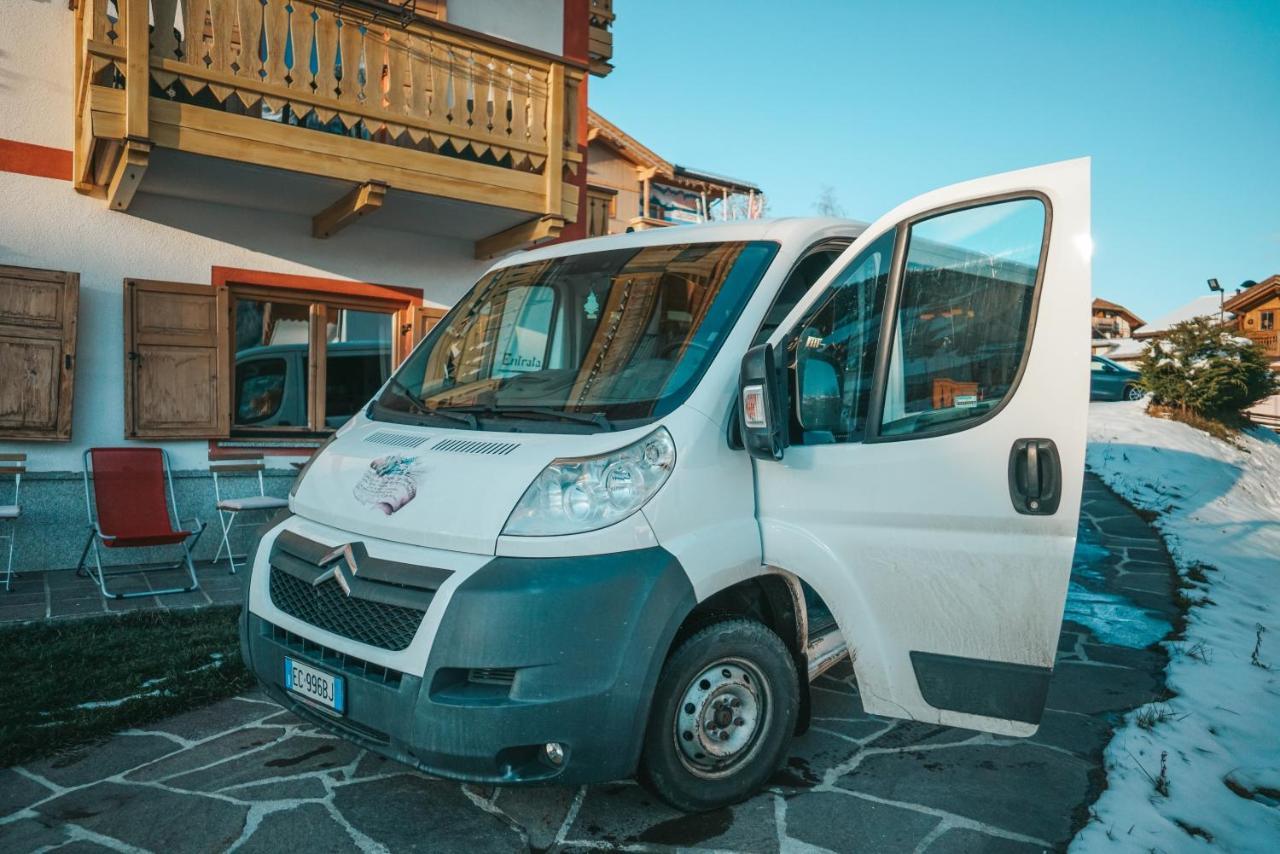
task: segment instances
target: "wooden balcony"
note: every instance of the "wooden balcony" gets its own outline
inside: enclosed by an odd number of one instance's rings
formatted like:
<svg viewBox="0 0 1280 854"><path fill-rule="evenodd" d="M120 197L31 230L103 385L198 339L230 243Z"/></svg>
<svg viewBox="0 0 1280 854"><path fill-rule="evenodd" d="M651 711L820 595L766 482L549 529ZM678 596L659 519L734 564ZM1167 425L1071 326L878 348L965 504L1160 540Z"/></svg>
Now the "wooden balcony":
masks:
<svg viewBox="0 0 1280 854"><path fill-rule="evenodd" d="M1256 343L1266 356L1274 360L1280 358L1280 331L1244 331L1243 335Z"/></svg>
<svg viewBox="0 0 1280 854"><path fill-rule="evenodd" d="M383 208L390 227L474 239L479 257L552 237L578 217L578 189L567 181L584 167L577 145L578 95L585 69L538 52L419 16L389 21L355 2L289 0L82 0L77 9L75 180L78 190L103 197L114 210L126 210L138 189L175 196L247 204L312 204L315 236L326 237L358 217Z"/></svg>
<svg viewBox="0 0 1280 854"><path fill-rule="evenodd" d="M613 69L611 62L613 53L612 34L611 30L615 17L613 10L613 0L589 0L589 30L588 53L590 61L590 73L602 77L607 76Z"/></svg>

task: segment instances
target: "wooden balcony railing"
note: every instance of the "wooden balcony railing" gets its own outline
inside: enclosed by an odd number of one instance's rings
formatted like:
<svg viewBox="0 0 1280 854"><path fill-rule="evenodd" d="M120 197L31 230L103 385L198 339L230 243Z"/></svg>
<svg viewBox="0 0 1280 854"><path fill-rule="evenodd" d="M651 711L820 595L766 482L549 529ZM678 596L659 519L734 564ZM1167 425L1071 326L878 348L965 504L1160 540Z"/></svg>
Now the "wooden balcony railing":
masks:
<svg viewBox="0 0 1280 854"><path fill-rule="evenodd" d="M523 211L534 217L503 238L546 238L577 217L577 190L565 181L583 165L577 146L577 94L585 69L531 49L481 36L426 18L386 23L355 4L319 0L82 0L77 11L77 180L80 190L105 194L114 209L126 208L144 173L152 145L262 165Z"/></svg>
<svg viewBox="0 0 1280 854"><path fill-rule="evenodd" d="M1244 336L1255 342L1263 351L1268 356L1272 358L1280 358L1280 332L1276 331L1244 331Z"/></svg>
<svg viewBox="0 0 1280 854"><path fill-rule="evenodd" d="M589 31L588 54L590 61L590 73L602 77L607 76L613 69L611 62L613 51L611 28L615 19L613 8L613 0L589 0Z"/></svg>

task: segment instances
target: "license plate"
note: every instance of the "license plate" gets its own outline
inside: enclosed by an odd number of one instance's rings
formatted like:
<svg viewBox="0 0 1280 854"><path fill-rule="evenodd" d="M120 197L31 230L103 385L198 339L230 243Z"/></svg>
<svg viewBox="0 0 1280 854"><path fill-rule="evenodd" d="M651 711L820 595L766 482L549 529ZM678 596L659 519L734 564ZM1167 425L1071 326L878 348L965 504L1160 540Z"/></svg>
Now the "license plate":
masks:
<svg viewBox="0 0 1280 854"><path fill-rule="evenodd" d="M344 681L342 677L329 674L287 657L284 657L284 684L288 690L322 707L340 714L345 712L345 700Z"/></svg>

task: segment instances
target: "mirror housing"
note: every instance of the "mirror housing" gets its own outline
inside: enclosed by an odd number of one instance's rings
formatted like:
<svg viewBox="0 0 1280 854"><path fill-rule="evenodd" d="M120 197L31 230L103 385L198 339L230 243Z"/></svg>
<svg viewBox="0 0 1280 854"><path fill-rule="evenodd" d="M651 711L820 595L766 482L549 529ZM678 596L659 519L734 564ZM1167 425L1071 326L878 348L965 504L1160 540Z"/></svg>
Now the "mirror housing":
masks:
<svg viewBox="0 0 1280 854"><path fill-rule="evenodd" d="M776 368L774 348L768 343L751 348L744 356L740 367L738 407L743 444L752 457L764 460L782 460L785 446L788 408L788 398Z"/></svg>

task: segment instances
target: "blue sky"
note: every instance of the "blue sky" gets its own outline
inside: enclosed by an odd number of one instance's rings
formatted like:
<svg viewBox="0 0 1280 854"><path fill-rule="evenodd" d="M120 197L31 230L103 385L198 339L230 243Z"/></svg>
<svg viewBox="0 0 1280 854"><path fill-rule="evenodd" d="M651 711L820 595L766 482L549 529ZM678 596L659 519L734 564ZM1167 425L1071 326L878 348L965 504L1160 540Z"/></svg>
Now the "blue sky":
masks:
<svg viewBox="0 0 1280 854"><path fill-rule="evenodd" d="M1149 320L1205 292L1210 275L1229 287L1280 272L1280 2L1137 3L789 2L754 0L616 0L614 73L590 82L591 106L671 161L755 181L770 197L770 215L809 215L823 185L831 185L848 216L870 220L918 192L972 177L1082 155L1093 156L1094 294L1122 303Z"/></svg>

